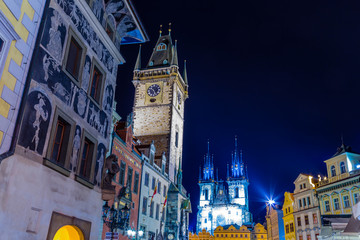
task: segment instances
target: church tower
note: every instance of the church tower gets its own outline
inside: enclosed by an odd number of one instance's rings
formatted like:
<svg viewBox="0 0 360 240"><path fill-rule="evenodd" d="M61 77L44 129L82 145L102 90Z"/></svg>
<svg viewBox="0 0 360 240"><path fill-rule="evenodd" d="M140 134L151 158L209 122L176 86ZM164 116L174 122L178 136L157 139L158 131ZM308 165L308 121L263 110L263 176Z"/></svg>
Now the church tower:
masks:
<svg viewBox="0 0 360 240"><path fill-rule="evenodd" d="M186 66L184 63L184 70L182 75L180 75L177 52L177 42L173 43L170 33L172 33L170 28L168 35L162 35L162 30L146 67L142 68L141 63L141 50L140 48L134 71L133 82L135 89L135 97L133 110L134 114L134 135L144 144L149 144L154 140L157 151L165 153L167 161L166 171L169 175L170 181L175 182L181 166L183 145L184 107L185 100L188 98L188 86L186 72Z"/></svg>
<svg viewBox="0 0 360 240"><path fill-rule="evenodd" d="M248 188L249 182L247 173L247 169L243 161L243 154L241 150L239 155L237 143L237 138L235 135L235 149L232 155L231 174L228 173L227 181L228 185L229 196L231 204L238 204L242 207L243 211L243 223L248 223L252 221L252 217L249 211L248 192Z"/></svg>
<svg viewBox="0 0 360 240"><path fill-rule="evenodd" d="M207 153L204 158L204 166L202 170L202 176L201 173L201 167L200 170L199 176L200 196L200 206L203 206L208 205L213 201L215 188L214 170L213 159L210 154L209 141L208 142L208 148Z"/></svg>

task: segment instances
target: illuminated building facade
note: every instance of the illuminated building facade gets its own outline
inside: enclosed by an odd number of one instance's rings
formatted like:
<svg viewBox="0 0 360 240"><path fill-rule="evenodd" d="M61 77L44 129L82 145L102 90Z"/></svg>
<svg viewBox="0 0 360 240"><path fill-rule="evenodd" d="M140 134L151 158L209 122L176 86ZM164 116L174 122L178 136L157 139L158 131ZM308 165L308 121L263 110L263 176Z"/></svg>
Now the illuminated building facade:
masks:
<svg viewBox="0 0 360 240"><path fill-rule="evenodd" d="M294 202L293 193L287 192L285 192L284 195L284 202L282 210L283 212L283 218L285 234L285 239L288 240L294 240L296 239L295 230L294 216L293 214Z"/></svg>
<svg viewBox="0 0 360 240"><path fill-rule="evenodd" d="M266 209L266 216L267 232L268 240L285 240L284 226L282 210L281 210L280 206L279 206L275 204L267 204Z"/></svg>
<svg viewBox="0 0 360 240"><path fill-rule="evenodd" d="M214 169L213 158L210 154L209 143L208 144L208 151L204 160L204 166L201 174L201 167L200 170L199 182L200 192L200 202L198 207L197 224L197 232L200 232L203 228L212 233L214 233L215 228L219 226L232 225L236 224L240 226L246 224L250 224L252 221L252 215L249 211L248 190L249 182L245 165L242 158L242 153L239 154L237 147L237 139L235 139L235 150L232 156L231 173L230 175L228 167L227 181L215 179L214 174Z"/></svg>
<svg viewBox="0 0 360 240"><path fill-rule="evenodd" d="M317 199L315 195L315 184L317 183L317 179L315 179L310 175L304 174L300 174L294 182L295 188L293 196L294 198L294 216L296 231L296 239L301 240L316 240L318 235L320 234L320 217L319 204Z"/></svg>

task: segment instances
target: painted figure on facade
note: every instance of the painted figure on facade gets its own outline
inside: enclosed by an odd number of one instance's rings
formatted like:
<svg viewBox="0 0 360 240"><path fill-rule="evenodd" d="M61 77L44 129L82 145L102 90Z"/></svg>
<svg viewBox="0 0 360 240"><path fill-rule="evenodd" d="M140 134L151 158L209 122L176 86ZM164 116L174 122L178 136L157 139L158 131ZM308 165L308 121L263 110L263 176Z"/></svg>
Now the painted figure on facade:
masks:
<svg viewBox="0 0 360 240"><path fill-rule="evenodd" d="M102 188L105 189L114 190L115 187L112 185L112 181L114 177L120 170L120 168L118 164L118 159L116 155L112 154L111 155L107 157L105 161L105 165L106 173L104 178L103 179Z"/></svg>
<svg viewBox="0 0 360 240"><path fill-rule="evenodd" d="M101 176L103 167L104 159L104 150L102 147L99 159L97 160L98 166L98 170L96 176L96 181L99 186L101 182Z"/></svg>
<svg viewBox="0 0 360 240"><path fill-rule="evenodd" d="M75 173L76 169L78 156L79 149L80 151L81 139L81 130L79 126L77 126L76 129L76 133L74 137L73 143L73 147L71 159L70 160L71 168Z"/></svg>
<svg viewBox="0 0 360 240"><path fill-rule="evenodd" d="M62 53L62 46L61 31L60 33L59 28L63 23L63 21L60 16L58 12L54 10L53 12L54 16L51 17L51 27L49 31L49 42L46 47L49 52L56 60L61 61Z"/></svg>
<svg viewBox="0 0 360 240"><path fill-rule="evenodd" d="M43 95L39 93L38 96L38 103L34 105L34 108L36 112L36 117L34 123L33 121L33 126L35 130L35 133L32 140L35 144L35 151L38 151L39 137L40 125L41 121L47 121L48 117L49 117L48 112L44 109L42 108L45 106L45 102L43 98Z"/></svg>

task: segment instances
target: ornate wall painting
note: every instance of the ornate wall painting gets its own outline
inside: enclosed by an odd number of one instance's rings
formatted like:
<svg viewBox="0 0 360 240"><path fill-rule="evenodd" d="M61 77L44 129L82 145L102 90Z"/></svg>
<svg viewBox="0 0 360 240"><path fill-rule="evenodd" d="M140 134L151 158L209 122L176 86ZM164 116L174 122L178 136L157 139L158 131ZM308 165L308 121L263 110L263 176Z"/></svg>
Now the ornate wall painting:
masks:
<svg viewBox="0 0 360 240"><path fill-rule="evenodd" d="M86 54L84 65L82 76L81 87L86 93L88 91L90 78L91 61L90 57L87 55Z"/></svg>
<svg viewBox="0 0 360 240"><path fill-rule="evenodd" d="M89 107L87 121L91 127L95 128L104 138L107 138L108 134L109 122L108 117L104 111L100 111L98 107L91 101L90 100Z"/></svg>
<svg viewBox="0 0 360 240"><path fill-rule="evenodd" d="M64 21L59 13L53 8L49 8L47 12L47 16L41 40L41 45L46 48L49 54L60 64L62 61L62 53L63 51L65 38L67 30L65 24L64 26Z"/></svg>
<svg viewBox="0 0 360 240"><path fill-rule="evenodd" d="M76 92L74 100L73 107L74 110L80 117L85 118L87 105L89 100L88 99L86 92L82 89L80 89L76 88Z"/></svg>
<svg viewBox="0 0 360 240"><path fill-rule="evenodd" d="M112 85L110 84L108 84L105 88L105 90L103 100L103 106L102 104L104 111L111 115L112 111L112 107L114 96L114 90Z"/></svg>
<svg viewBox="0 0 360 240"><path fill-rule="evenodd" d="M99 187L100 186L102 177L102 171L104 163L105 156L106 150L106 148L104 144L100 143L98 146L97 151L96 161L95 172L95 185L96 183Z"/></svg>
<svg viewBox="0 0 360 240"><path fill-rule="evenodd" d="M52 110L51 103L48 97L43 93L39 91L32 91L28 95L23 118L18 144L26 148L36 152L42 155L47 134Z"/></svg>

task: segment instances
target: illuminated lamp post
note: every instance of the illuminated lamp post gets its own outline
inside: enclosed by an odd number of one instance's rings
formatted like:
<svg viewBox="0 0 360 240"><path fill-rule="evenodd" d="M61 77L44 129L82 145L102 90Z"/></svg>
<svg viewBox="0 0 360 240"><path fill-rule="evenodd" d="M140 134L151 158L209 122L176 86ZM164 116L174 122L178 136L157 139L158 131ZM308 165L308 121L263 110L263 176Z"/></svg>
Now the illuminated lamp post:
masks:
<svg viewBox="0 0 360 240"><path fill-rule="evenodd" d="M110 208L107 201L106 201L102 208L103 214L102 218L107 227L109 227L111 232L111 239L113 236L114 230L117 229L121 229L125 231L128 226L130 209L126 205L122 208L120 210L116 210L113 204L111 208Z"/></svg>

